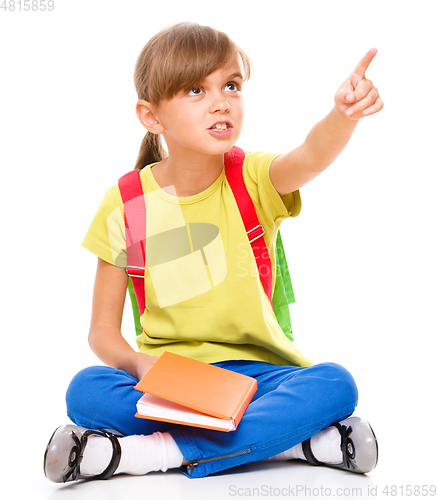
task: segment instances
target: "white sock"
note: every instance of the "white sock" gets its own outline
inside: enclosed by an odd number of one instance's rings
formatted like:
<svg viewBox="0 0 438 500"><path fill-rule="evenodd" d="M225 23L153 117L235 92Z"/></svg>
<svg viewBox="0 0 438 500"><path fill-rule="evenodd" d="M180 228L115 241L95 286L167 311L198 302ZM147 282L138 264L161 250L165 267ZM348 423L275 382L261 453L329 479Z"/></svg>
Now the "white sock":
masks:
<svg viewBox="0 0 438 500"><path fill-rule="evenodd" d="M82 461L80 465L80 470L82 475L97 475L104 471L109 464L112 456L113 450L112 444L108 438L102 437L96 435L92 435L88 437Z"/></svg>
<svg viewBox="0 0 438 500"><path fill-rule="evenodd" d="M301 443L289 449L284 452L274 456L267 459L265 460L280 461L285 461L295 459L300 459L305 460L305 457L302 450L302 446Z"/></svg>
<svg viewBox="0 0 438 500"><path fill-rule="evenodd" d="M333 427L327 427L311 438L311 442L310 442L312 453L318 461L328 464L342 463L343 455L340 447L341 441L341 437L337 428Z"/></svg>
<svg viewBox="0 0 438 500"><path fill-rule="evenodd" d="M342 452L340 448L341 437L338 430L334 427L329 427L320 431L319 433L312 437L310 442L312 453L318 461L329 464L333 464L342 462ZM300 443L282 453L269 458L268 460L282 461L296 459L306 460Z"/></svg>
<svg viewBox="0 0 438 500"><path fill-rule="evenodd" d="M135 435L118 438L121 448L121 459L115 474L125 473L132 475L143 475L149 472L161 470L163 472L170 468L175 468L180 467L183 461L183 457L177 445L169 433L163 433L157 432L153 434L145 436L141 435ZM81 473L84 475L94 475L99 474L105 470L111 460L113 452L112 444L108 438L92 435L88 439L81 465Z"/></svg>

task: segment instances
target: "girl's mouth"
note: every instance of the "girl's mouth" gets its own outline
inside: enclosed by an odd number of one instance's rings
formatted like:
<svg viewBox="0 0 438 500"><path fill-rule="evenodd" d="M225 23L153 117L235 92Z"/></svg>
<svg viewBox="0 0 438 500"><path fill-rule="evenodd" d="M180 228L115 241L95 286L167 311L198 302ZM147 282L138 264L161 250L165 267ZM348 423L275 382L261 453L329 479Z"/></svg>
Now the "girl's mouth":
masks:
<svg viewBox="0 0 438 500"><path fill-rule="evenodd" d="M227 137L231 135L233 131L233 124L230 122L216 122L209 130L210 134L216 137Z"/></svg>
<svg viewBox="0 0 438 500"><path fill-rule="evenodd" d="M229 125L225 122L219 122L221 123L217 123L210 129L213 130L222 131L227 130L228 127L229 129Z"/></svg>

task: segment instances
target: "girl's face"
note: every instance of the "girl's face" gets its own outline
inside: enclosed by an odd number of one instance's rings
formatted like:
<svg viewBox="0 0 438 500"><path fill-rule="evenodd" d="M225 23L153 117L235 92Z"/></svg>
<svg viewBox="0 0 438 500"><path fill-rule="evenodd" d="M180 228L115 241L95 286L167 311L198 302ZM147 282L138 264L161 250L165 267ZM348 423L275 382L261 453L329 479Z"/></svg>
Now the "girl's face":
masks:
<svg viewBox="0 0 438 500"><path fill-rule="evenodd" d="M223 154L229 150L237 140L241 133L244 111L242 91L243 79L241 61L237 56L229 66L222 66L206 77L199 88L194 88L188 92L180 91L173 98L161 101L156 108L154 114L161 126L163 135L169 150L169 156L198 153L213 155Z"/></svg>

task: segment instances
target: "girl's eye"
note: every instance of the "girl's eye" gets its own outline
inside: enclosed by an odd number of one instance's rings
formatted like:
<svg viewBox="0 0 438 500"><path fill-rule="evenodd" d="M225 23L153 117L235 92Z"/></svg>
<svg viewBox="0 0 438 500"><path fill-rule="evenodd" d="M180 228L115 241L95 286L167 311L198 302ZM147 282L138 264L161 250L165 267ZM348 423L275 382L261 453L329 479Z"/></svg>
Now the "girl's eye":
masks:
<svg viewBox="0 0 438 500"><path fill-rule="evenodd" d="M196 89L191 89L187 94L187 95L192 96L198 96L202 94L203 92L203 90L199 88L194 88Z"/></svg>
<svg viewBox="0 0 438 500"><path fill-rule="evenodd" d="M238 85L233 82L228 82L230 83L227 83L224 90L227 91L231 92L235 92L239 91Z"/></svg>

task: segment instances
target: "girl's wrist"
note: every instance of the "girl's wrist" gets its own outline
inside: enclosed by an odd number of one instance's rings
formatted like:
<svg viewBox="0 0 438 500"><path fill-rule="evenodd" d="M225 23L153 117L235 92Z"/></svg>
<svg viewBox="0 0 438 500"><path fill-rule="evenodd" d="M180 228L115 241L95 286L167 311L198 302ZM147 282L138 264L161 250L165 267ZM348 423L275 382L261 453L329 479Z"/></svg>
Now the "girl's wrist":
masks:
<svg viewBox="0 0 438 500"><path fill-rule="evenodd" d="M354 130L358 123L358 120L354 120L347 116L344 109L343 111L339 106L335 105L332 110L332 115L334 119L338 122L340 126L345 127L347 127Z"/></svg>
<svg viewBox="0 0 438 500"><path fill-rule="evenodd" d="M153 356L143 353L138 352L134 352L133 361L132 360L133 366L133 371L130 373L139 380L150 370L157 360L158 358L157 356Z"/></svg>

